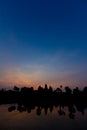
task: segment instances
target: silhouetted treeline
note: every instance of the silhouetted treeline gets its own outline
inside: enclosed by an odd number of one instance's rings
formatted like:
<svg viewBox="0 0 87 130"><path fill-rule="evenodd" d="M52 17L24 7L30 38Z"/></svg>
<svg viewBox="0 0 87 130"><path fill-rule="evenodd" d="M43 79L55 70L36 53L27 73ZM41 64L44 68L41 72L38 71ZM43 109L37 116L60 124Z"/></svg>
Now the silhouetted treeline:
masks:
<svg viewBox="0 0 87 130"><path fill-rule="evenodd" d="M39 86L37 90L33 90L35 89L32 87L29 88L27 87L18 88L17 86L14 86L13 90L7 90L1 89L0 92L0 104L9 103L17 103L21 102L19 103L26 102L33 102L40 103L38 102L42 103L46 102L57 103L66 102L64 103L74 102L74 103L78 101L82 102L86 101L87 97L87 87L84 87L82 91L78 89L80 88L77 87L73 89L73 90L68 87L68 86L63 89L63 92L62 90L62 86L61 86L58 88L54 90L53 89L50 85L48 89L48 87L46 83L44 88L40 86ZM65 92L64 90L65 88Z"/></svg>
<svg viewBox="0 0 87 130"><path fill-rule="evenodd" d="M35 89L32 87L29 88L25 87L21 88L21 89L16 86L14 86L13 90L3 90L5 89L0 90L0 104L10 104L15 103L19 105L19 107L17 109L20 111L26 110L26 108L30 108L29 111L36 106L38 107L37 112L39 114L40 114L40 110L41 108L45 108L45 113L47 113L47 111L46 109L50 108L51 112L53 107L54 106L59 106L60 108L59 113L60 115L65 114L61 109L61 107L69 106L68 107L70 112L70 116L73 118L74 118L72 113L76 112L75 111L74 105L75 106L77 110L82 112L84 115L84 109L87 108L87 87L84 87L82 91L77 87L74 89L73 90L68 87L68 86L66 87L62 90L62 86L54 90L53 89L50 85L48 89L47 83L44 88L40 86L39 86L37 90L33 90ZM10 111L15 109L14 105L13 107L8 110ZM22 107L22 106L26 106L27 107ZM64 90L65 88L65 91L62 91Z"/></svg>

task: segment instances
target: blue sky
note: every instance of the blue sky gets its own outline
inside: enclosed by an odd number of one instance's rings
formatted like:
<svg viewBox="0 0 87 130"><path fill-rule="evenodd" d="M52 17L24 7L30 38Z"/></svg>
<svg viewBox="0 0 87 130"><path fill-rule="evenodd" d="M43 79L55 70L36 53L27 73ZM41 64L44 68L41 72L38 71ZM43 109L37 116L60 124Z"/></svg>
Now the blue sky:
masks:
<svg viewBox="0 0 87 130"><path fill-rule="evenodd" d="M4 0L0 2L0 87L7 87L12 86L15 84L19 86L27 85L28 86L32 85L36 87L36 86L47 83L56 86L61 84L65 85L76 86L82 86L87 85L87 59L86 61L87 53L87 1L85 0L41 0Z"/></svg>

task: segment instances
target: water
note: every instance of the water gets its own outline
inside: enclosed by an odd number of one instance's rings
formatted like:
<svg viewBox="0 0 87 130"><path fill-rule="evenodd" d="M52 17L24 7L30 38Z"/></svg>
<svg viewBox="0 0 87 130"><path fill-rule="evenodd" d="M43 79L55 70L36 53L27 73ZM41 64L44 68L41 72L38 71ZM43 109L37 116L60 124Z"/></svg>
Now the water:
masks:
<svg viewBox="0 0 87 130"><path fill-rule="evenodd" d="M30 110L29 109L19 112L17 109L11 112L8 112L8 108L12 105L1 105L0 108L0 130L59 130L57 129L62 130L66 130L64 129L71 130L87 130L87 110L85 110L85 114L84 115L80 112L76 112L75 114L75 118L70 118L68 108L66 107L63 108L64 113L61 114L60 109L59 107L53 107L51 110L50 108L46 109L42 108L40 111L36 106L34 109ZM17 108L17 105L16 106Z"/></svg>

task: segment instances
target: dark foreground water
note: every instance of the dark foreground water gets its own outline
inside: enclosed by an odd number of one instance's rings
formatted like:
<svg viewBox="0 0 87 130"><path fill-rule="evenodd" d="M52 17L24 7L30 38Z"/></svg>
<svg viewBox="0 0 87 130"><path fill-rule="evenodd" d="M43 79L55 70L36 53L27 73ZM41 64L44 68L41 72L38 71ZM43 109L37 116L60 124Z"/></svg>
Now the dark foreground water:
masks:
<svg viewBox="0 0 87 130"><path fill-rule="evenodd" d="M70 114L67 107L63 108L63 112L59 107L53 107L53 109L44 109L44 108L40 110L36 107L32 110L31 111L27 110L28 111L23 111L19 112L19 111L15 109L14 111L10 112L8 112L8 108L12 105L1 105L0 108L0 130L87 130L87 111L86 109L84 115L80 112L76 112L75 115L70 115Z"/></svg>

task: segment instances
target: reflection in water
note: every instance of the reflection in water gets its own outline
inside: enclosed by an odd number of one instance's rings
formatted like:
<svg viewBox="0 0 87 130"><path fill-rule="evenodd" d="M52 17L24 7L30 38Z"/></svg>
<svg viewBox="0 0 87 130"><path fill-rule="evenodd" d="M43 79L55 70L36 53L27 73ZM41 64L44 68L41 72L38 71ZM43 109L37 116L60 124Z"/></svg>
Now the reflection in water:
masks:
<svg viewBox="0 0 87 130"><path fill-rule="evenodd" d="M0 108L0 130L34 130L49 130L47 129L54 130L65 130L65 129L69 130L73 130L75 129L80 130L87 129L87 109L85 110L84 111L84 115L83 117L83 113L79 112L75 106L41 106L23 105L15 104L11 105L11 104L9 105L1 105ZM75 120L72 120L73 119Z"/></svg>
<svg viewBox="0 0 87 130"><path fill-rule="evenodd" d="M58 115L61 116L66 116L66 114L65 107L64 106L59 106L61 105L57 106L50 106L44 105L46 106L42 106L38 105L40 106L36 106L30 105L29 107L29 103L28 105L13 105L8 108L8 111L11 112L15 110L19 111L20 113L25 112L31 113L33 109L34 110L36 111L36 115L40 116L42 112L43 109L46 116L47 115L49 110L50 112L51 115L55 109L54 108L56 107L58 111ZM81 115L84 115L84 111L82 109L82 112L80 108L78 109L77 107L76 109L74 105L68 105L70 106L66 106L67 108L68 114L69 112L68 117L71 119L75 119L75 114L76 116L78 110L79 111L83 114Z"/></svg>
<svg viewBox="0 0 87 130"><path fill-rule="evenodd" d="M53 91L51 87L48 90L47 85L45 85L45 88L39 87L38 90L33 90L33 88L27 88L25 87L20 90L20 91L16 86L14 90L5 91L1 90L0 93L0 105L1 103L0 110L0 130L45 130L49 130L47 129L54 130L66 130L64 129L71 130L75 130L73 129L82 130L86 130L87 128L87 101L86 103L87 95L87 87L86 87L81 91L77 88L72 91L69 87L65 87L65 92L64 92L59 88ZM3 104L11 104L9 105L1 105Z"/></svg>

